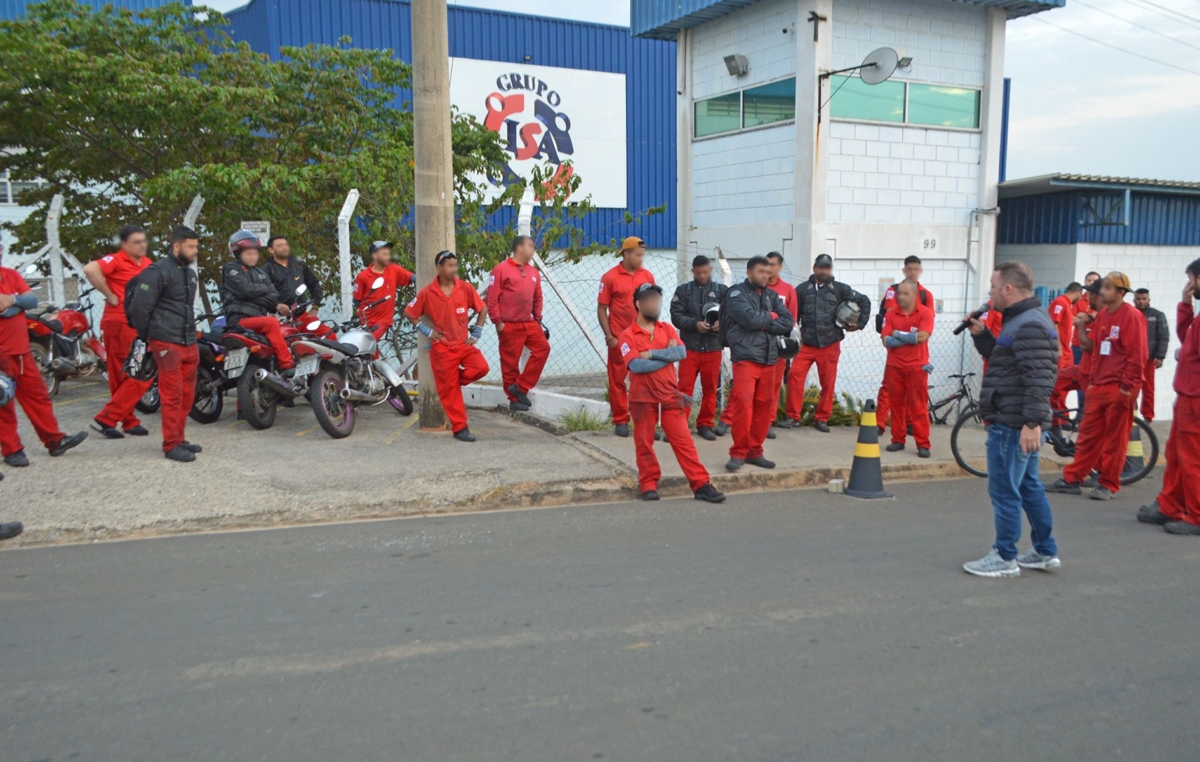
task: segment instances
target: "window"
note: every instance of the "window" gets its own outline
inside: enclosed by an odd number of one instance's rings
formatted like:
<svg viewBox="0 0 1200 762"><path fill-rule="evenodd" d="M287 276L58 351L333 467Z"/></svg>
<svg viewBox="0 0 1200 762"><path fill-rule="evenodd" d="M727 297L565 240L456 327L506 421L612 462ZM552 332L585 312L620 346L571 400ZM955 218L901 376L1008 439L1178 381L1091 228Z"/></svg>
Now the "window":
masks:
<svg viewBox="0 0 1200 762"><path fill-rule="evenodd" d="M0 173L0 205L14 204L15 201L9 187L9 178L6 170Z"/></svg>
<svg viewBox="0 0 1200 762"><path fill-rule="evenodd" d="M780 121L793 120L796 112L795 79L791 78L743 91L743 105L742 128L748 128Z"/></svg>
<svg viewBox="0 0 1200 762"><path fill-rule="evenodd" d="M8 171L2 171L0 175L0 205L15 205L19 203L19 197L21 193L41 187L45 184L43 180L29 181L20 181L11 179Z"/></svg>
<svg viewBox="0 0 1200 762"><path fill-rule="evenodd" d="M908 87L908 123L975 129L979 127L980 91L968 88L950 86L910 83Z"/></svg>
<svg viewBox="0 0 1200 762"><path fill-rule="evenodd" d="M794 121L796 112L795 77L786 79L695 102L694 137L702 137L786 121Z"/></svg>
<svg viewBox="0 0 1200 762"><path fill-rule="evenodd" d="M964 129L978 129L981 98L981 90L955 86L915 83L891 80L875 85L864 84L860 78L852 76L834 76L831 83L830 114L835 118L934 126Z"/></svg>

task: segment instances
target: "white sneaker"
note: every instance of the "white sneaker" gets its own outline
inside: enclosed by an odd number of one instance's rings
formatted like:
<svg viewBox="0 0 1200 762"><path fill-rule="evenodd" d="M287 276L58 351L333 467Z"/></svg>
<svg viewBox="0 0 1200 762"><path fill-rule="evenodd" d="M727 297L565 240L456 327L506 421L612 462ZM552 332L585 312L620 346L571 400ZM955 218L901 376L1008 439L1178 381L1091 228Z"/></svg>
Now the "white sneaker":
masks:
<svg viewBox="0 0 1200 762"><path fill-rule="evenodd" d="M1005 560L1000 557L997 550L993 548L987 555L977 561L969 562L963 565L964 570L973 575L991 578L1010 577L1016 577L1020 575L1020 567L1015 560Z"/></svg>
<svg viewBox="0 0 1200 762"><path fill-rule="evenodd" d="M1028 569L1046 570L1055 569L1061 567L1061 560L1056 556L1049 556L1043 555L1031 548L1027 553L1020 555L1016 558L1016 562L1020 567Z"/></svg>

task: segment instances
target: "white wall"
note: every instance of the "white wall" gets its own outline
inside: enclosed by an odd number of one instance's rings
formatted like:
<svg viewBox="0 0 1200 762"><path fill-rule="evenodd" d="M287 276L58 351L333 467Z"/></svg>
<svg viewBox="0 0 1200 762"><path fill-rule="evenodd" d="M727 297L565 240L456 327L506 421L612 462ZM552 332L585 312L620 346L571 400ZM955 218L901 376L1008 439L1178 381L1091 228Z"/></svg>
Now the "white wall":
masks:
<svg viewBox="0 0 1200 762"><path fill-rule="evenodd" d="M697 100L793 75L796 71L795 42L791 32L784 34L782 30L796 25L796 0L763 0L744 9L695 28L692 33L693 69L692 97ZM747 56L750 70L742 78L729 75L723 60L726 55L735 53Z"/></svg>
<svg viewBox="0 0 1200 762"><path fill-rule="evenodd" d="M1035 285L1060 290L1073 281L1082 282L1084 274L1091 268L1085 268L1078 273L1076 264L1077 246L1073 244L1040 244L1036 245L1014 244L1002 244L997 246L997 262L1016 260L1026 263L1033 271Z"/></svg>

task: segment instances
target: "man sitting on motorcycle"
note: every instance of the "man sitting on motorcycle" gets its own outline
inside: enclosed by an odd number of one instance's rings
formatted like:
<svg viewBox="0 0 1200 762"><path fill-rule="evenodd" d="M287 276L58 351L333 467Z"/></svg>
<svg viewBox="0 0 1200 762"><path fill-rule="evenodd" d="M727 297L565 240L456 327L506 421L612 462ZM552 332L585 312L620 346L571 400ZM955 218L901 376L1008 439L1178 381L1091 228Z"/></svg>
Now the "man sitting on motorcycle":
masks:
<svg viewBox="0 0 1200 762"><path fill-rule="evenodd" d="M396 293L398 288L410 285L413 281L413 274L401 265L391 262L393 244L385 241L375 241L369 246L370 265L355 278L353 300L356 312L361 311L363 325L380 341L395 321ZM385 282L378 289L372 286L380 276Z"/></svg>
<svg viewBox="0 0 1200 762"><path fill-rule="evenodd" d="M227 328L237 327L253 331L266 337L272 346L281 371L293 369L295 362L279 322L271 313L276 312L282 316L289 316L291 309L280 298L268 275L257 266L260 257L261 243L255 233L240 229L229 238L228 248L234 260L224 265L220 290Z"/></svg>

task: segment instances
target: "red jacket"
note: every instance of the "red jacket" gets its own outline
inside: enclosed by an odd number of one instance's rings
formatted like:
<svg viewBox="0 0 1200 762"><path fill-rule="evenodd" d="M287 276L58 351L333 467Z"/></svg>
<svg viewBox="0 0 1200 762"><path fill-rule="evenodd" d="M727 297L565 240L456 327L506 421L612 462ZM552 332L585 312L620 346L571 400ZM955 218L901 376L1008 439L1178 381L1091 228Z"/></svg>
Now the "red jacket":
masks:
<svg viewBox="0 0 1200 762"><path fill-rule="evenodd" d="M1178 304L1177 313L1177 334L1182 344L1175 374L1173 388L1177 394L1190 397L1200 397L1200 328L1195 325L1195 314L1191 300Z"/></svg>
<svg viewBox="0 0 1200 762"><path fill-rule="evenodd" d="M1050 303L1049 314L1057 329L1060 346L1062 350L1059 360L1059 367L1073 366L1073 359L1071 344L1074 332L1073 327L1073 320L1076 313L1073 304L1067 296L1064 294L1057 297Z"/></svg>
<svg viewBox="0 0 1200 762"><path fill-rule="evenodd" d="M1094 345L1092 353L1093 365L1091 385L1102 385L1117 384L1126 391L1132 391L1141 387L1148 358L1146 321L1141 313L1129 303L1123 303L1115 312L1103 307L1097 311L1090 333Z"/></svg>
<svg viewBox="0 0 1200 762"><path fill-rule="evenodd" d="M540 273L533 264L519 265L511 257L496 266L492 272L486 296L488 317L494 323L502 323L541 322L543 303Z"/></svg>

